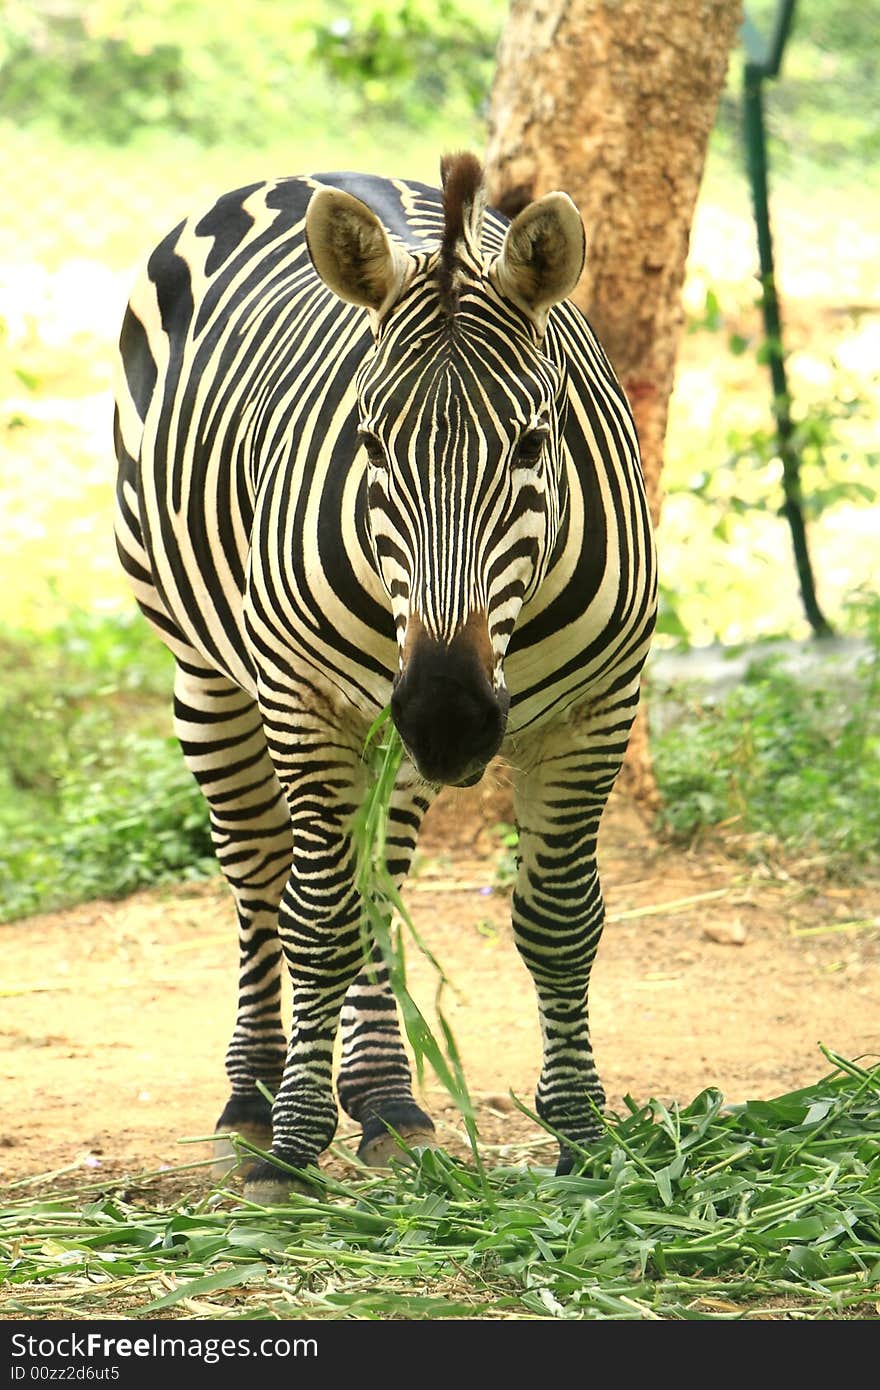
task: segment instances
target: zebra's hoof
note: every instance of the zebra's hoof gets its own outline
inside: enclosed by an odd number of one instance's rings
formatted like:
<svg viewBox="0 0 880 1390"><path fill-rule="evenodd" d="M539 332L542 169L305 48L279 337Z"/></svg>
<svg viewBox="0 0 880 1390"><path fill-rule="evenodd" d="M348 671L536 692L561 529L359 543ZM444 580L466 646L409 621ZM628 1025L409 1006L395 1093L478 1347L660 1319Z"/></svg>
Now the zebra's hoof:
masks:
<svg viewBox="0 0 880 1390"><path fill-rule="evenodd" d="M554 1176L558 1177L583 1174L590 1164L589 1151L602 1137L601 1132L596 1131L587 1135L581 1143L581 1147L576 1151L562 1145Z"/></svg>
<svg viewBox="0 0 880 1390"><path fill-rule="evenodd" d="M271 1207L287 1205L293 1196L307 1196L314 1197L318 1195L316 1189L290 1175L285 1176L279 1175L278 1179L263 1179L255 1181L245 1181L244 1196L246 1200L262 1206Z"/></svg>
<svg viewBox="0 0 880 1390"><path fill-rule="evenodd" d="M309 1183L305 1177L301 1178L278 1168L266 1161L260 1161L253 1167L244 1184L244 1196L246 1200L264 1206L275 1206L286 1205L293 1196L305 1196L316 1197L321 1195L318 1187Z"/></svg>
<svg viewBox="0 0 880 1390"><path fill-rule="evenodd" d="M410 1163L414 1160L410 1150L429 1148L435 1150L438 1146L436 1134L432 1126L430 1130L422 1128L398 1131L405 1148L394 1133L386 1131L362 1142L358 1149L358 1156L363 1163L372 1168L389 1168L392 1162Z"/></svg>
<svg viewBox="0 0 880 1390"><path fill-rule="evenodd" d="M261 1160L258 1155L248 1153L245 1149L236 1147L235 1142L222 1132L213 1142L214 1157L211 1168L214 1179L219 1182L234 1172L246 1177ZM243 1123L234 1127L234 1132L249 1143L268 1153L271 1148L273 1137L271 1127Z"/></svg>

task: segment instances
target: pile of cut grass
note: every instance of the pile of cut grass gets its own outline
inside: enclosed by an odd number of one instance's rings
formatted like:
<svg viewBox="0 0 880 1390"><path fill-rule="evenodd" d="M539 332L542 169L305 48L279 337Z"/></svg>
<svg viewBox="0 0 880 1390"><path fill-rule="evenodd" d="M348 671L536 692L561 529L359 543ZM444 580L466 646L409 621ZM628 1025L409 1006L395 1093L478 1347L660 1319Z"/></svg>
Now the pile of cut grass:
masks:
<svg viewBox="0 0 880 1390"><path fill-rule="evenodd" d="M18 1318L115 1316L256 1319L602 1319L728 1320L775 1317L815 1320L876 1317L880 1292L880 1064L867 1069L822 1049L834 1069L813 1086L768 1100L726 1108L719 1092L706 1089L683 1109L653 1101L609 1122L605 1138L584 1161L582 1173L558 1179L546 1166L509 1167L458 1161L440 1151L420 1153L414 1166L342 1181L324 1175L319 1197L294 1196L284 1208L260 1208L222 1189L163 1208L124 1198L125 1187L100 1184L48 1198L13 1200L0 1215L4 1316Z"/></svg>

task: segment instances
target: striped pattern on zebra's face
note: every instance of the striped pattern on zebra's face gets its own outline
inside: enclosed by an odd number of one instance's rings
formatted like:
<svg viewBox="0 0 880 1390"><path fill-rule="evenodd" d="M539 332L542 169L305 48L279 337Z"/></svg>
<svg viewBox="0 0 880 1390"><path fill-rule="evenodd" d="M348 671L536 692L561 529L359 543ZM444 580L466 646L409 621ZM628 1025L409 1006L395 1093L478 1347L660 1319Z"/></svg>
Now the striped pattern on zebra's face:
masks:
<svg viewBox="0 0 880 1390"><path fill-rule="evenodd" d="M565 386L562 364L551 360L541 347L549 308L571 291L583 264L583 231L579 216L565 195L555 193L526 209L508 229L500 255L485 255L481 245L483 197L480 166L467 155L444 170L445 231L441 246L434 252L404 256L373 213L349 195L329 189L315 196L316 214L307 226L312 262L334 292L371 310L376 342L358 374L356 389L367 472L367 521L378 571L391 603L399 644L399 668L392 699L392 714L417 770L430 782L473 783L503 741L508 702L503 670L504 655L522 607L538 588L552 558L564 505L560 444Z"/></svg>
<svg viewBox="0 0 880 1390"><path fill-rule="evenodd" d="M539 586L557 539L561 511L560 411L563 375L540 351L518 318L484 280L459 289L459 309L450 325L429 275L413 283L359 377L360 436L366 453L368 525L377 566L391 603L398 638L400 669L392 708L398 727L420 770L430 781L473 781L501 745L508 700L502 660L522 606ZM447 753L437 732L448 725L452 745ZM460 764L453 747L469 754ZM425 684L424 700L414 692Z"/></svg>
<svg viewBox="0 0 880 1390"><path fill-rule="evenodd" d="M485 279L474 278L459 290L459 306L452 322L443 314L431 267L412 284L358 376L360 436L366 454L368 520L377 566L392 604L403 665L409 617L415 613L430 639L448 645L475 614L483 614L488 627L492 685L503 684L501 663L520 608L539 585L558 533L561 506L560 401L565 394L562 374L524 330L521 319Z"/></svg>

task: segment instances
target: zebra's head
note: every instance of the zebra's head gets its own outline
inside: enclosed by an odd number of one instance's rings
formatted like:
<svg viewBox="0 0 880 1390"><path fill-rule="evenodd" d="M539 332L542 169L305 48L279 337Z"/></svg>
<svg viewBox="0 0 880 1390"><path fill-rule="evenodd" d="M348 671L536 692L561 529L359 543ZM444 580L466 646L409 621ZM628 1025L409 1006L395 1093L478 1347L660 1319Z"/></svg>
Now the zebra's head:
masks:
<svg viewBox="0 0 880 1390"><path fill-rule="evenodd" d="M567 195L554 191L525 208L506 229L498 222L484 229L485 198L481 165L469 154L443 160L444 224L440 243L415 252L389 231L374 211L343 190L327 187L314 193L306 216L309 251L319 276L337 296L370 310L375 342L358 375L359 434L366 456L367 519L376 565L391 603L399 645L399 669L392 692L391 713L409 754L427 782L469 785L478 780L503 741L509 703L502 663L522 606L534 595L554 555L565 505L561 444L565 390L563 354L549 349L544 335L550 310L573 290L583 269L584 234L580 216Z"/></svg>

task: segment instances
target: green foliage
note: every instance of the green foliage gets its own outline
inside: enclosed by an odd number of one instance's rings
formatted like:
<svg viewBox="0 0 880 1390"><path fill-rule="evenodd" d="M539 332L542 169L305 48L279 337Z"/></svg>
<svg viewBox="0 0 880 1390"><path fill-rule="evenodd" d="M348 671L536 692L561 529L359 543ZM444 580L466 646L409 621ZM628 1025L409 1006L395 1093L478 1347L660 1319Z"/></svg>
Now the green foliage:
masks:
<svg viewBox="0 0 880 1390"><path fill-rule="evenodd" d="M818 165L829 175L843 167L871 167L880 152L880 114L874 94L880 77L880 57L876 37L880 23L880 0L862 0L855 6L851 0L798 0L794 21L778 78L765 83L765 101L772 167L779 172L809 176L811 168ZM719 134L731 145L738 140L744 54L740 45L732 53L726 91L720 107ZM746 0L744 9L765 37L770 35L779 0Z"/></svg>
<svg viewBox="0 0 880 1390"><path fill-rule="evenodd" d="M122 8L91 3L74 9L14 2L5 9L0 30L0 69L3 113L25 122L49 121L75 138L101 137L112 143L124 143L137 128L160 125L190 130L194 114L189 110L192 82L187 72L187 56L182 41L163 39L160 30L146 36L122 25ZM208 110L198 118L203 135L213 134Z"/></svg>
<svg viewBox="0 0 880 1390"><path fill-rule="evenodd" d="M207 874L214 868L206 805L184 764L178 746L165 730L170 706L170 657L140 617L111 619L77 613L44 635L0 633L0 916L7 919L98 896L121 896L143 886Z"/></svg>
<svg viewBox="0 0 880 1390"><path fill-rule="evenodd" d="M358 92L364 106L406 112L410 122L429 118L450 95L463 94L474 110L483 103L488 93L505 7L495 0L476 9L453 0L366 0L339 0L329 11L334 17L316 24L315 55L329 73Z"/></svg>
<svg viewBox="0 0 880 1390"><path fill-rule="evenodd" d="M860 431L876 403L855 386L851 375L834 362L827 364L828 388L823 394L804 401L796 386L788 406L794 428L790 443L798 459L804 515L814 521L828 509L844 502L873 505L880 499L880 492L874 480L880 460L880 449L865 446ZM751 511L780 513L782 469L777 431L768 413L767 423L756 427L731 426L723 432L721 464L713 470L704 469L667 485L667 496L684 493L704 503L712 514L705 516L718 539L725 539L730 518ZM725 319L716 293L708 288L703 315L690 319L688 330L726 331ZM768 359L768 344L763 340L754 342L736 333L727 333L728 350L736 357L753 350L753 362L764 367Z"/></svg>
<svg viewBox="0 0 880 1390"><path fill-rule="evenodd" d="M56 1312L61 1292L67 1312L81 1319L100 1315L111 1279L115 1308L139 1317L198 1296L216 1319L534 1318L572 1320L721 1320L778 1317L831 1320L874 1311L880 1277L880 1067L860 1066L821 1048L833 1070L811 1087L727 1108L719 1091L707 1088L686 1105L626 1100L629 1114L609 1120L605 1138L583 1159L582 1172L558 1179L546 1165L556 1144L524 1146L511 1165L508 1144L500 1165L459 1162L442 1151L425 1151L411 1167L341 1180L318 1173L318 1196L293 1195L285 1207L242 1206L233 1192L165 1207L130 1201L125 1188L146 1186L126 1175L121 1191L105 1176L93 1185L35 1200L14 1198L0 1214L0 1242L14 1254L0 1274L5 1309L12 1318L41 1318Z"/></svg>
<svg viewBox="0 0 880 1390"><path fill-rule="evenodd" d="M32 797L16 804L14 815L0 783L0 825L3 829L3 845L0 851L0 914L6 920L98 897L120 897L144 887L202 877L215 871L206 807L173 739L120 734L109 725L98 735L93 724L88 753L80 747L81 763L58 774L50 806ZM74 748L85 738L85 727L79 725Z"/></svg>
<svg viewBox="0 0 880 1390"><path fill-rule="evenodd" d="M283 129L296 129L305 105L313 118L330 116L335 103L342 118L346 108L308 64L313 39L300 7L286 0L270 5L254 3L208 9L200 0L148 0L136 6L127 0L86 0L69 8L13 0L0 21L0 113L20 121L52 125L70 137L124 144L141 130L174 130L206 144L237 138L261 144Z"/></svg>
<svg viewBox="0 0 880 1390"><path fill-rule="evenodd" d="M178 131L206 144L241 139L260 145L309 121L335 124L393 111L396 120L418 125L455 98L475 109L485 97L505 6L498 0L481 9L479 21L455 0L342 0L313 16L292 0L278 0L270 5L248 0L231 7L206 7L202 0L86 0L70 6L11 0L0 17L0 113L21 122L51 124L70 137L124 144L141 130Z"/></svg>
<svg viewBox="0 0 880 1390"><path fill-rule="evenodd" d="M778 527L788 554L792 545L785 518L784 470L767 373L768 348L762 337L734 332L717 293L709 286L701 309L688 318L688 332L722 335L732 360L721 368L722 384L714 413L680 435L670 430L663 478L665 498L665 562L661 568L660 611L657 632L666 646L738 641L743 606L760 610L761 566L765 553L755 539ZM880 451L876 446L876 379L849 361L802 351L787 355L792 431L788 442L797 460L801 510L808 528L833 513L876 506L880 498L877 480ZM757 416L752 408L737 410L731 405L744 382L766 381L766 405ZM817 591L822 595L825 578L820 548L812 558ZM703 536L701 564L684 555ZM796 569L791 559L792 591L796 591ZM688 582L675 570L680 562Z"/></svg>
<svg viewBox="0 0 880 1390"><path fill-rule="evenodd" d="M132 692L142 697L161 697L164 701L173 679L173 657L149 629L138 611L110 616L80 608L68 609L63 621L38 636L28 633L28 643L37 642L44 659L49 658L62 682L66 696L75 699L91 693L109 696Z"/></svg>
<svg viewBox="0 0 880 1390"><path fill-rule="evenodd" d="M735 542L737 520L756 514L775 518L784 527L783 466L776 429L769 423L751 427L729 426L718 443L719 457L716 467L702 467L676 480L668 476L666 498L682 498L693 518L692 527L713 539L720 555ZM795 426L790 443L798 459L800 504L807 526L840 505L874 506L880 499L875 480L880 451L851 444L849 435L865 427L870 404L843 385L840 392L807 407L794 405ZM670 585L661 584L661 603L657 632L684 647L693 639ZM813 566L817 586L822 590L822 564ZM715 635L720 641L724 634L716 629Z"/></svg>
<svg viewBox="0 0 880 1390"><path fill-rule="evenodd" d="M84 746L97 734L125 725L127 695L149 701L165 695L171 684L171 657L151 634L140 616L107 618L74 609L63 622L41 634L0 630L0 767L11 786L24 793L54 795Z"/></svg>
<svg viewBox="0 0 880 1390"><path fill-rule="evenodd" d="M751 663L746 680L718 701L698 697L687 703L682 715L651 740L655 770L663 801L662 824L677 835L689 837L702 827L723 824L773 839L789 851L820 851L832 870L866 862L875 855L880 838L880 621L880 596L863 595L856 608L866 649L851 676L831 668L823 678L790 673L771 656Z"/></svg>

